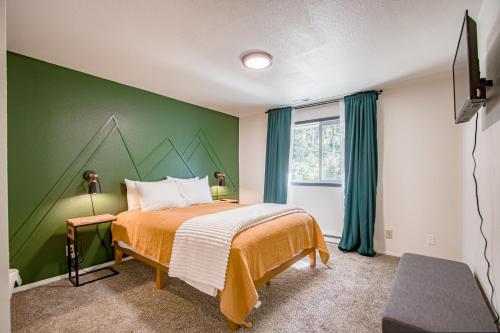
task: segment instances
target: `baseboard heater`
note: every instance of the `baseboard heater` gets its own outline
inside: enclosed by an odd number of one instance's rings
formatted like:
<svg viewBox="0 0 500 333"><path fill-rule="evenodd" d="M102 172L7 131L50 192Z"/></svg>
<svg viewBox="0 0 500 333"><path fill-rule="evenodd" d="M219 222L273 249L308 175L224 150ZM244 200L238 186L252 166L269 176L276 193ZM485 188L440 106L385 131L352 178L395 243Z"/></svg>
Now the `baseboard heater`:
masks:
<svg viewBox="0 0 500 333"><path fill-rule="evenodd" d="M340 241L341 240L341 236L327 234L323 234L325 238L325 241L328 243L338 244Z"/></svg>

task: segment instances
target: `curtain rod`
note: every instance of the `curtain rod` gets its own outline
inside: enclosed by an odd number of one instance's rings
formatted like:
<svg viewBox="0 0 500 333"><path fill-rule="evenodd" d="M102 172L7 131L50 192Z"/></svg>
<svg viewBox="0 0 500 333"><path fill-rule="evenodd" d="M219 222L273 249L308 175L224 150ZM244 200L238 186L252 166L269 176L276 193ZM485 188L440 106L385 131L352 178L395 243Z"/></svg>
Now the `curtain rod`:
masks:
<svg viewBox="0 0 500 333"><path fill-rule="evenodd" d="M349 95L345 95L332 98L323 100L318 100L318 101L305 104L301 104L291 105L292 108L297 109L301 109L305 108L318 106L330 104L339 102L344 100L344 98ZM377 97L382 94L383 90L375 90ZM269 113L270 109L264 113Z"/></svg>

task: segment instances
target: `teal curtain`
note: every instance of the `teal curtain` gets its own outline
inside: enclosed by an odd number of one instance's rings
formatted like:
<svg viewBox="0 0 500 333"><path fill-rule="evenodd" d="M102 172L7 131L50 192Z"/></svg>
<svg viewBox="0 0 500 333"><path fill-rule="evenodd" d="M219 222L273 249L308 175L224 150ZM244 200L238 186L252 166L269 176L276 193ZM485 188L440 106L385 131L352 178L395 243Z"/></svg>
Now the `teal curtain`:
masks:
<svg viewBox="0 0 500 333"><path fill-rule="evenodd" d="M344 213L344 227L342 237L338 248L343 251L356 251L362 255L371 256L376 255L373 244L376 207L376 200L378 169L377 128L377 94L373 91L355 94L345 97L345 154Z"/></svg>
<svg viewBox="0 0 500 333"><path fill-rule="evenodd" d="M274 109L268 112L267 144L266 153L265 177L264 198L264 202L269 203L276 203L287 204L287 193L290 143L292 108L287 106L286 108Z"/></svg>

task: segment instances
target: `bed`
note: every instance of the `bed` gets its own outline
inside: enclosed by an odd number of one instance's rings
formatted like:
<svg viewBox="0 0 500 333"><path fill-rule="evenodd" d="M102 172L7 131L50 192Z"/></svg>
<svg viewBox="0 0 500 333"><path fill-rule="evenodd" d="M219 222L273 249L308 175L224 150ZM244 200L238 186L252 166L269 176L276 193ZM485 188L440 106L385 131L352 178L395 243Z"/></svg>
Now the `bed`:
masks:
<svg viewBox="0 0 500 333"><path fill-rule="evenodd" d="M304 212L296 212L278 217L245 230L235 236L231 244L224 289L218 292L221 313L228 319L229 328L236 329L242 326L251 326L245 320L259 301L257 289L268 282L274 277L304 257L309 256L310 266L316 267L316 249L322 261L325 265L329 258L329 252L320 229L313 217ZM194 217L235 209L242 206L234 203L214 202L215 203L194 205L186 207L147 212L136 210L120 213L112 226L113 243L115 251L115 264L120 265L124 253L130 255L156 269L156 287L163 288L164 274L168 271L176 229L186 221Z"/></svg>

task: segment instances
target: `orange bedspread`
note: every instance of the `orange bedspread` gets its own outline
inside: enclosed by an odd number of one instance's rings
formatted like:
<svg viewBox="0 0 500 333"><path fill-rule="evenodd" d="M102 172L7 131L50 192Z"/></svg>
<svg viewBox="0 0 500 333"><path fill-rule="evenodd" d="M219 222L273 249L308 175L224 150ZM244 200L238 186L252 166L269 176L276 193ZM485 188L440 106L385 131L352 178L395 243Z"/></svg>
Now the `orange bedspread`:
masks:
<svg viewBox="0 0 500 333"><path fill-rule="evenodd" d="M258 299L258 294L253 282L263 277L265 273L280 265L306 249L314 248L318 249L322 262L326 263L329 257L329 253L321 231L316 221L308 213L293 213L253 227L238 234L233 240L228 264L226 282L224 290L219 293L221 311L229 320L241 325L252 310ZM112 225L113 241L121 241L129 245L137 252L150 257L163 264L169 264L176 229L189 218L237 208L241 205L217 202L210 204L196 205L151 212L131 211L121 213Z"/></svg>

